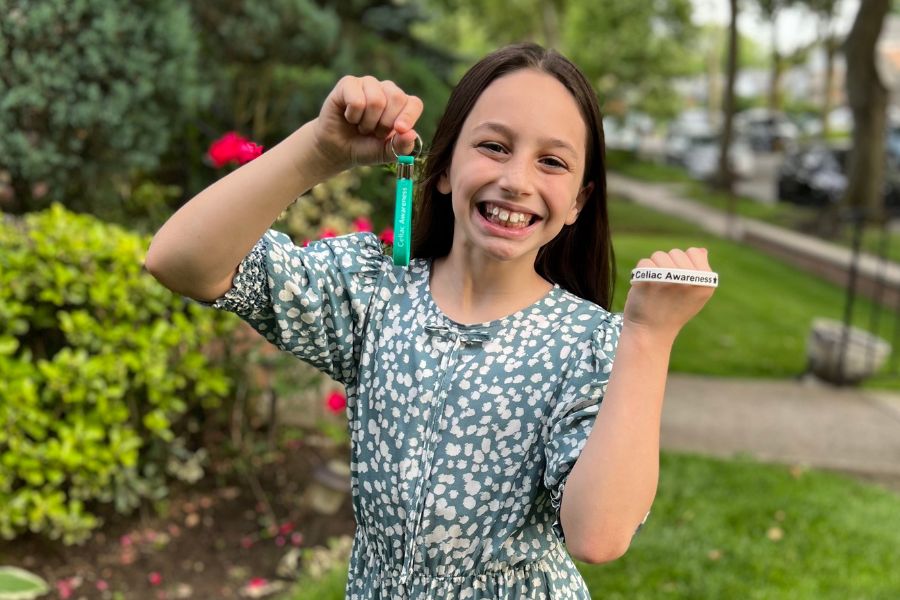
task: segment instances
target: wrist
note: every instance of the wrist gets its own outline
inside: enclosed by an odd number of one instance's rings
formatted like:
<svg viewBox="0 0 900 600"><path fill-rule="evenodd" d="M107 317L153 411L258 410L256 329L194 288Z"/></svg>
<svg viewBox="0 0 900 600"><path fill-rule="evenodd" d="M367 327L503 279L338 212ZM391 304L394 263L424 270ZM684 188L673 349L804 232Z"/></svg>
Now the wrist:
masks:
<svg viewBox="0 0 900 600"><path fill-rule="evenodd" d="M339 174L350 166L323 151L323 146L319 141L316 134L317 118L304 125L287 138L288 151L291 157L293 166L298 176L309 181L309 188Z"/></svg>
<svg viewBox="0 0 900 600"><path fill-rule="evenodd" d="M652 325L632 320L626 317L623 321L622 331L620 337L624 338L626 337L634 344L649 348L664 348L671 349L679 331Z"/></svg>

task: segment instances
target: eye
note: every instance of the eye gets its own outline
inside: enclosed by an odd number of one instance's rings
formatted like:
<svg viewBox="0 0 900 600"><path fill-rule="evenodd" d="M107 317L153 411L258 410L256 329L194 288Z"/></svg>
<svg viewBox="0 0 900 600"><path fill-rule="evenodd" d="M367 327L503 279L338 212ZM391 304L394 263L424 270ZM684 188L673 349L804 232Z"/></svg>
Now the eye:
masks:
<svg viewBox="0 0 900 600"><path fill-rule="evenodd" d="M506 152L506 148L501 144L496 142L489 141L485 142L482 142L477 145L477 147L482 148L490 152L497 153L502 153Z"/></svg>
<svg viewBox="0 0 900 600"><path fill-rule="evenodd" d="M553 156L548 156L540 158L540 162L545 165L554 169L569 170L568 166L565 162L558 158Z"/></svg>

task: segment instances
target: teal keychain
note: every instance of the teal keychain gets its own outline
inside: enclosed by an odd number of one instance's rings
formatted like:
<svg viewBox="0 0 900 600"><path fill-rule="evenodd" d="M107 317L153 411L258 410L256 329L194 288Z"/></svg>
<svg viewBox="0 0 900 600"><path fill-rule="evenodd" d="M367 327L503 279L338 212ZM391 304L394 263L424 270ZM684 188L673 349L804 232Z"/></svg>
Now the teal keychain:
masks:
<svg viewBox="0 0 900 600"><path fill-rule="evenodd" d="M397 159L396 169L397 173L395 200L393 262L397 266L407 266L410 258L414 172L414 164L416 155L422 152L422 139L417 134L416 141L418 143L419 153L414 146L412 155L398 155L393 145L394 138L391 139L391 149Z"/></svg>

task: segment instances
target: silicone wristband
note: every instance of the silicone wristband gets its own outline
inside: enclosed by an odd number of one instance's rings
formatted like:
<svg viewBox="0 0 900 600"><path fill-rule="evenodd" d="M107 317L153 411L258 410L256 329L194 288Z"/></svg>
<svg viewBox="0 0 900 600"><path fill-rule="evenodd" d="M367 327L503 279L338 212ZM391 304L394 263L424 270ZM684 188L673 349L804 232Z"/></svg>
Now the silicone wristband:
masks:
<svg viewBox="0 0 900 600"><path fill-rule="evenodd" d="M649 282L658 283L669 283L685 285L691 285L716 288L718 285L719 277L717 272L685 269L655 268L636 268L632 270L631 283Z"/></svg>

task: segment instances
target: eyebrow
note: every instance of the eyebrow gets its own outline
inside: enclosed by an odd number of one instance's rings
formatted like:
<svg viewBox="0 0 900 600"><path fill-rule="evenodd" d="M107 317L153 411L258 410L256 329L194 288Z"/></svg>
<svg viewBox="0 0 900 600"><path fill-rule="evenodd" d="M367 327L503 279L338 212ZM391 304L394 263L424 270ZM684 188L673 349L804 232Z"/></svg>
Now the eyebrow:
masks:
<svg viewBox="0 0 900 600"><path fill-rule="evenodd" d="M488 129L497 132L510 138L514 138L516 133L509 127L500 123L488 121L480 124L473 130ZM540 140L543 145L554 147L559 147L567 150L577 157L578 155L576 149L569 143L559 138L545 138Z"/></svg>

